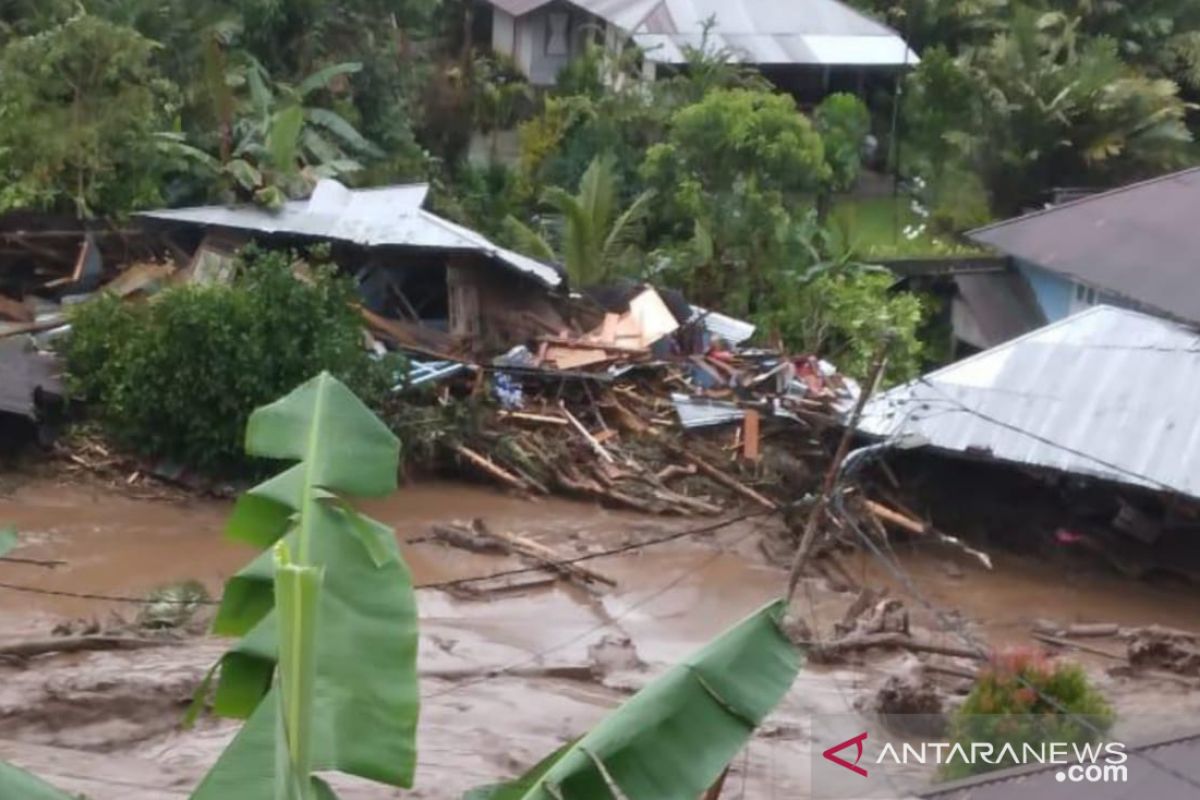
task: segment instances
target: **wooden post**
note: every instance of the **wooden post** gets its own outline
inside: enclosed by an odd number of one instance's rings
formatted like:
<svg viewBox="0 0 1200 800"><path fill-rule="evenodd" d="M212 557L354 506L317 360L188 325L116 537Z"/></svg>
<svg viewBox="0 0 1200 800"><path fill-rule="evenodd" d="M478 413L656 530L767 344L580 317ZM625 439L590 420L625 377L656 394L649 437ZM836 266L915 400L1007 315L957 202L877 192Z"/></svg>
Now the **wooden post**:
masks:
<svg viewBox="0 0 1200 800"><path fill-rule="evenodd" d="M753 409L746 409L743 424L743 456L747 461L757 462L760 457L760 416L758 411Z"/></svg>
<svg viewBox="0 0 1200 800"><path fill-rule="evenodd" d="M867 401L876 388L887 362L888 342L884 341L876 355L867 381L863 386L822 484L822 490L808 518L789 573L786 597L789 603L793 598L820 524L825 516L829 499L836 487L846 455Z"/></svg>

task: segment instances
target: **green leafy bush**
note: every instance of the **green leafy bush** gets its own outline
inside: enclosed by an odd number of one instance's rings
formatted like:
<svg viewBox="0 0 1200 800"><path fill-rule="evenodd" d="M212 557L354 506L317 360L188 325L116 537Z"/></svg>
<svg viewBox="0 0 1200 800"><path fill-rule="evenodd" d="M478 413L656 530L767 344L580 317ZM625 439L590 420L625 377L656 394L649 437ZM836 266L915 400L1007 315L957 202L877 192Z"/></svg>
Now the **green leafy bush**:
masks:
<svg viewBox="0 0 1200 800"><path fill-rule="evenodd" d="M361 322L351 303L357 298L353 286L324 265L295 276L291 253L250 251L246 253L230 286L182 286L166 290L149 302L133 305L105 295L81 306L72 314L72 334L64 347L72 393L92 404L106 432L119 443L144 454L175 459L192 468L218 473L245 469L241 435L250 412L324 369L336 374L370 402L382 395L388 366L372 360L362 346Z"/></svg>
<svg viewBox="0 0 1200 800"><path fill-rule="evenodd" d="M982 671L967 699L954 715L951 724L951 741L961 743L968 751L970 743L991 743L998 754L1005 744L1011 744L1016 753L1021 753L1025 744L1037 747L1043 743L1087 744L1095 742L1113 723L1114 715L1107 701L1090 683L1083 669L1077 664L1051 659L1027 650L1015 650L1000 655ZM1011 759L995 758L996 764L977 759L975 763L965 763L962 759L950 760L942 769L944 779L955 779L1015 765Z"/></svg>
<svg viewBox="0 0 1200 800"><path fill-rule="evenodd" d="M865 104L856 96L845 92L828 95L815 109L813 119L823 141L825 158L830 170L829 186L834 192L850 191L858 179L862 167L863 144L870 130L870 114Z"/></svg>
<svg viewBox="0 0 1200 800"><path fill-rule="evenodd" d="M869 372L870 363L883 342L890 340L885 380L889 383L910 379L920 372L924 347L918 335L927 312L920 297L909 292L891 290L895 279L888 273L849 265L827 268L806 279L794 278L776 289L771 309L759 316L759 322L769 329L777 330L788 348L795 352L819 353L833 362L845 373L862 378Z"/></svg>

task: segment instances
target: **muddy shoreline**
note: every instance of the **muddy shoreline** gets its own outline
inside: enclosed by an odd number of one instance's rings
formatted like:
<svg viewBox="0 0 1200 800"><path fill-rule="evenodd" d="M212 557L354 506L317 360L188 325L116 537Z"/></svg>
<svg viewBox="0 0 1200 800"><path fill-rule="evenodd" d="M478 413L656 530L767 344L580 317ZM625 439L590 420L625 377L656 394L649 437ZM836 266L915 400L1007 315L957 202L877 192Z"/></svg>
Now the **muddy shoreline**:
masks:
<svg viewBox="0 0 1200 800"><path fill-rule="evenodd" d="M617 587L594 595L562 584L528 593L468 601L437 591L420 591L422 706L417 787L404 797L455 798L473 786L513 776L588 726L661 670L781 591L785 573L762 557L756 544L771 522L743 521L721 531L588 563L617 581ZM187 732L177 724L197 682L222 651L223 642L199 635L176 646L149 651L51 656L0 668L0 756L60 778L60 784L100 800L130 797L185 797L236 729L230 722L206 720ZM139 597L165 583L196 578L218 595L222 582L248 560L253 552L221 537L230 502L210 499L136 499L84 482L37 475L6 482L0 496L0 518L22 531L21 556L67 561L54 571L0 563L0 581L45 590ZM993 644L1028 645L1035 619L1189 627L1200 611L1197 593L1000 553L991 572L950 552L902 547L897 554L929 600L955 614L972 633ZM696 526L696 521L647 516L552 498L535 502L466 484L417 483L365 508L395 529L418 584L489 573L517 562L468 552L427 540L431 524L480 517L496 528L517 532L569 553L593 552ZM747 797L808 797L818 721L823 715L851 715L890 673L906 669L907 654L871 654L835 668L807 666L785 701L732 766L730 787ZM131 617L130 605L0 589L0 637L45 634L64 619ZM1117 708L1118 720L1197 710L1200 700L1177 683L1110 676L1102 659L1079 656ZM841 616L851 598L808 580L796 608L824 629ZM870 586L894 583L867 555L845 559L855 578ZM347 798L399 797L399 792L345 782L340 787ZM948 641L953 639L915 602L908 602L915 624ZM108 770L80 768L96 755L104 757Z"/></svg>

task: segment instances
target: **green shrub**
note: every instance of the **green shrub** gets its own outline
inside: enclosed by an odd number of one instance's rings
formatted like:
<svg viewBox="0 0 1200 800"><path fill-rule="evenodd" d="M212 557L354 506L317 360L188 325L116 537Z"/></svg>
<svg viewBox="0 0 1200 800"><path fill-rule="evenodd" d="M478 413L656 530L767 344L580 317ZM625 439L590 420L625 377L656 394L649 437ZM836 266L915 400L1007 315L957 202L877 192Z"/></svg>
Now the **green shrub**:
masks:
<svg viewBox="0 0 1200 800"><path fill-rule="evenodd" d="M1078 664L1050 659L1027 650L1016 650L1001 655L982 671L967 699L954 715L951 724L951 741L962 743L967 751L971 742L992 744L998 753L1006 742L1019 754L1026 743L1036 748L1042 743L1088 744L1094 742L1111 727L1115 716L1106 700L1090 683L1083 669ZM942 778L955 779L1015 765L1013 760L996 758L1001 763L989 763L977 759L975 763L966 763L960 758L943 765Z"/></svg>
<svg viewBox="0 0 1200 800"><path fill-rule="evenodd" d="M293 272L293 254L247 250L231 285L185 286L168 289L143 304L129 304L105 295L80 306L72 315L72 333L65 346L69 385L74 396L91 403L106 433L121 445L150 456L165 457L211 474L245 471L242 436L249 413L325 369L338 376L369 402L382 396L390 365L372 360L362 345L361 322L351 303L357 299L353 285L326 265L306 270L299 280Z"/></svg>

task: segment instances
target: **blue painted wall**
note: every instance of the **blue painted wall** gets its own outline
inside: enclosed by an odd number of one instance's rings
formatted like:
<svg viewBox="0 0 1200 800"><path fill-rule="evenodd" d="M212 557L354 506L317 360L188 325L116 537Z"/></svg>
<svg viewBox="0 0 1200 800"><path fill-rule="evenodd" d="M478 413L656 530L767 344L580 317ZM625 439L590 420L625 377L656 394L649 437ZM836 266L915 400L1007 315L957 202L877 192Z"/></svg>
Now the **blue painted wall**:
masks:
<svg viewBox="0 0 1200 800"><path fill-rule="evenodd" d="M1070 280L1045 270L1029 262L1014 258L1014 263L1029 283L1042 310L1049 322L1054 322L1069 315L1071 299L1074 287Z"/></svg>

